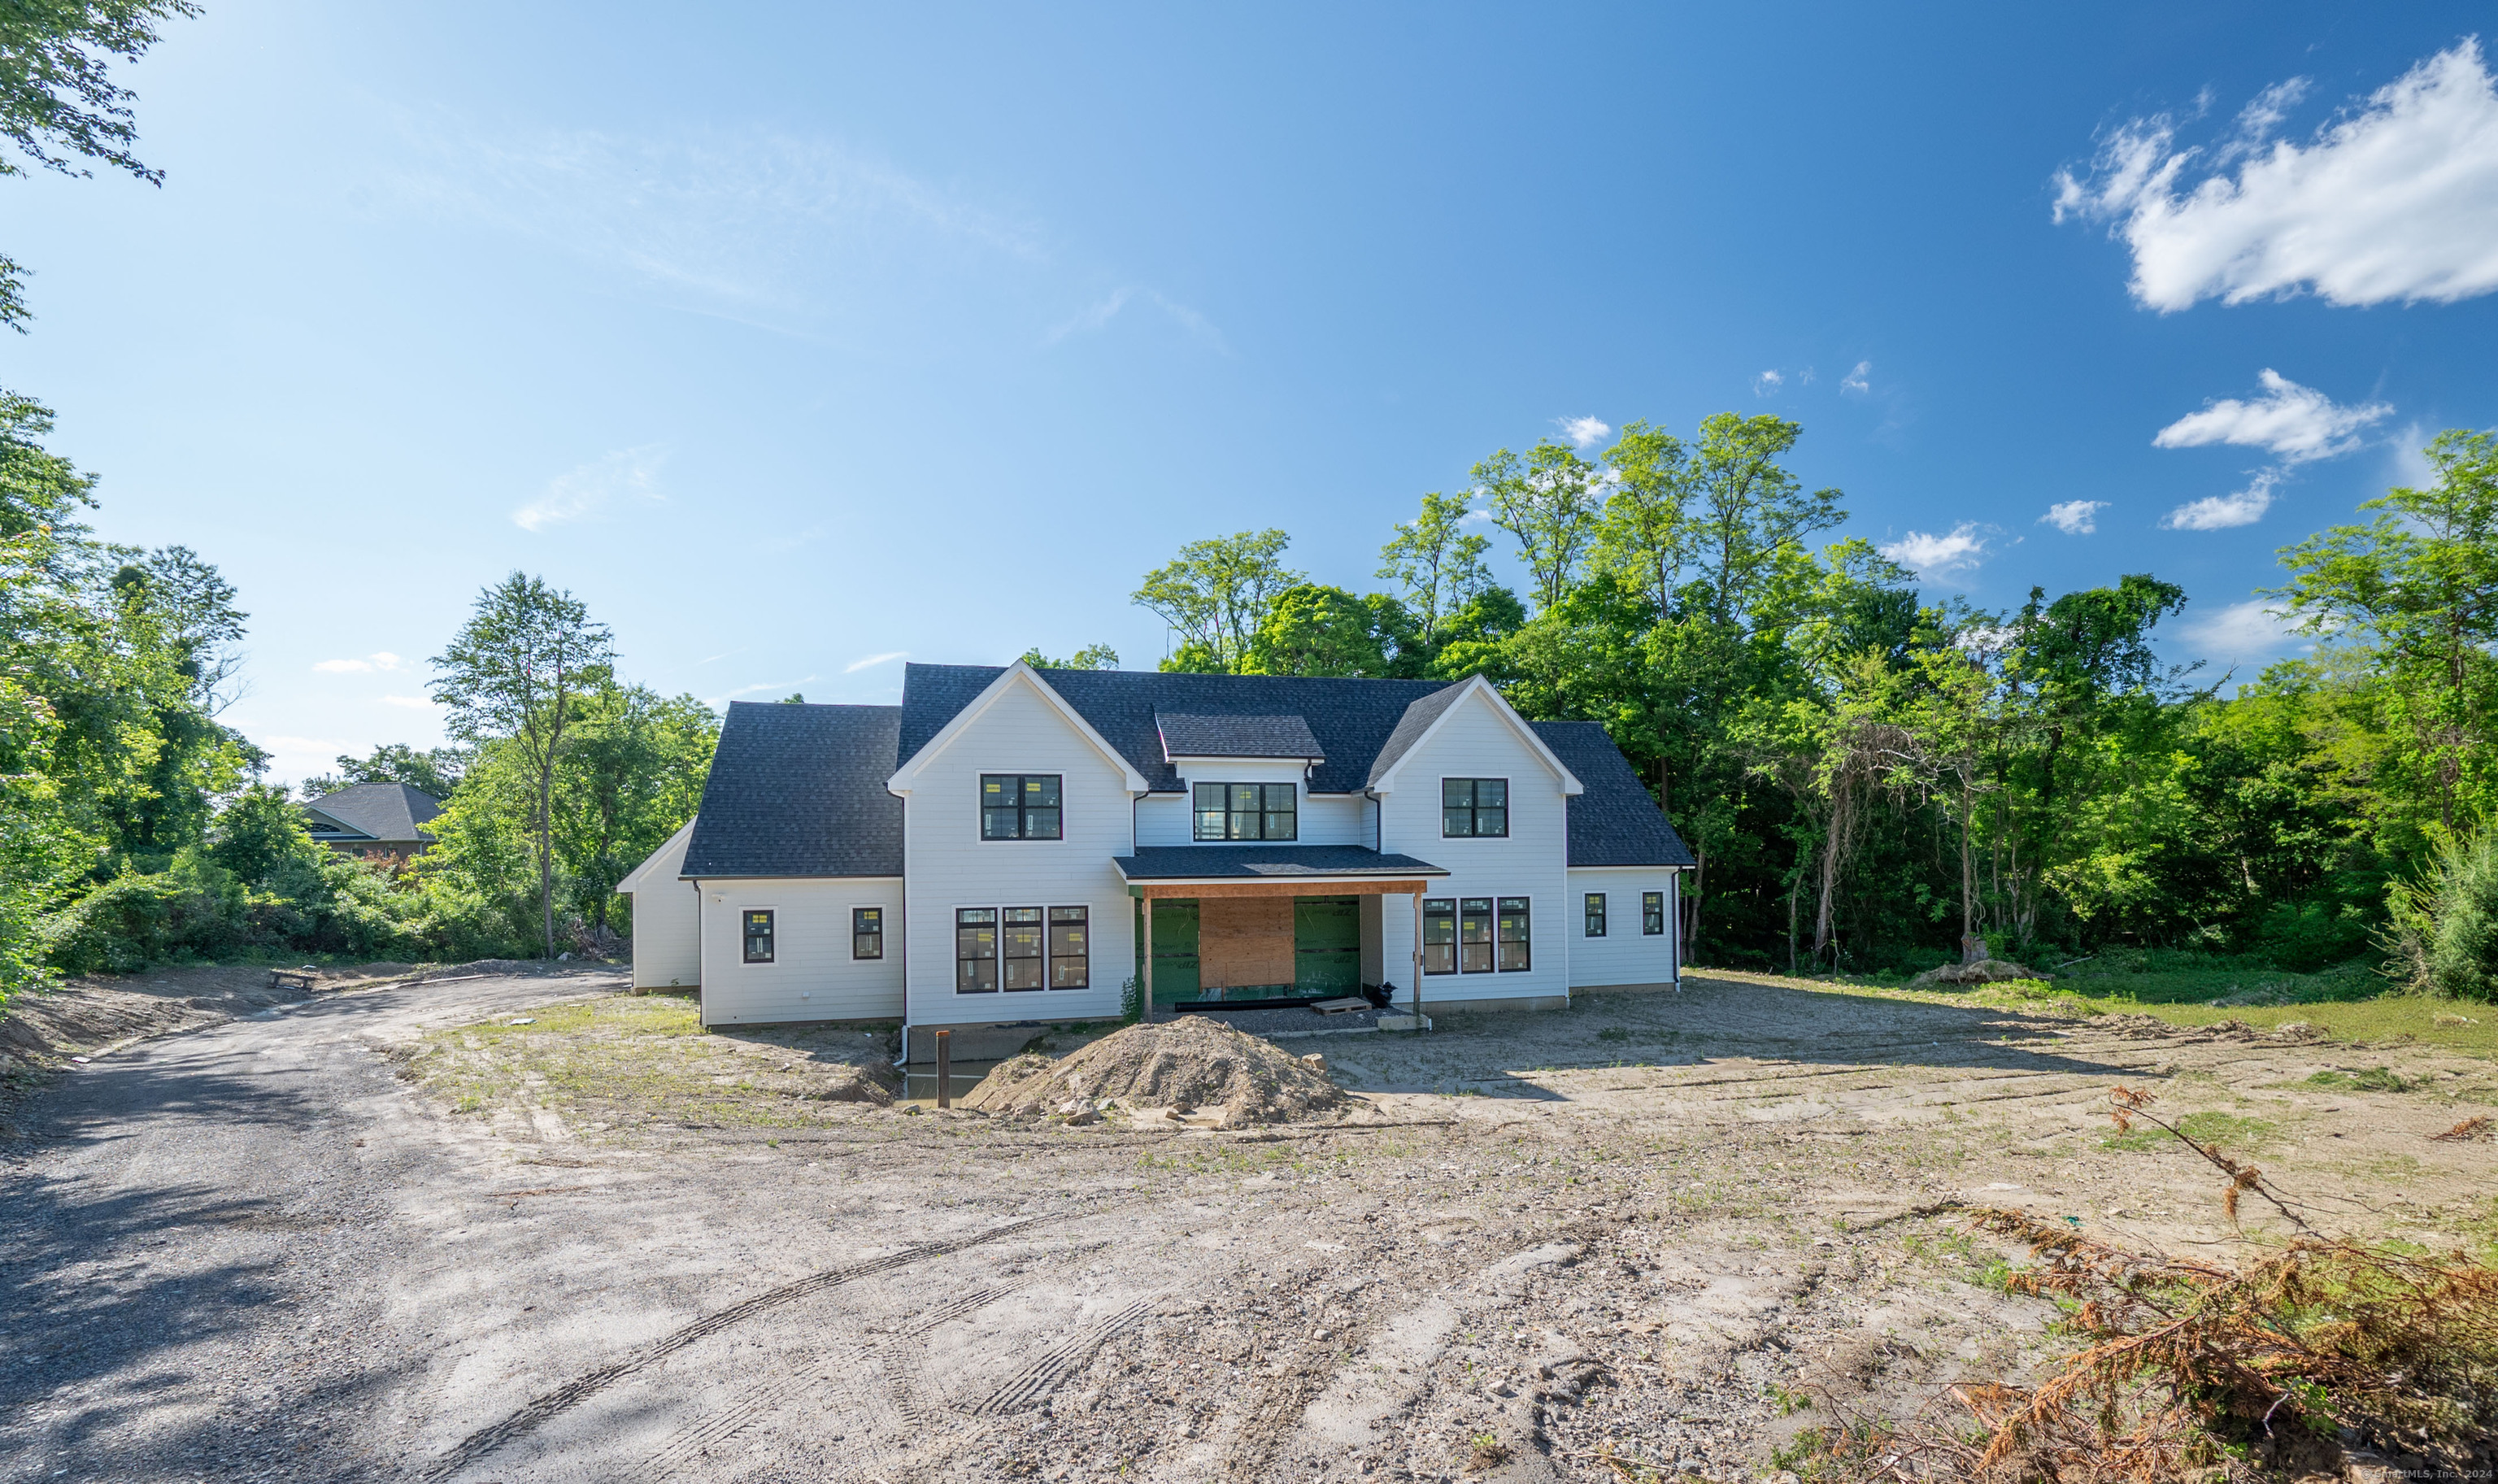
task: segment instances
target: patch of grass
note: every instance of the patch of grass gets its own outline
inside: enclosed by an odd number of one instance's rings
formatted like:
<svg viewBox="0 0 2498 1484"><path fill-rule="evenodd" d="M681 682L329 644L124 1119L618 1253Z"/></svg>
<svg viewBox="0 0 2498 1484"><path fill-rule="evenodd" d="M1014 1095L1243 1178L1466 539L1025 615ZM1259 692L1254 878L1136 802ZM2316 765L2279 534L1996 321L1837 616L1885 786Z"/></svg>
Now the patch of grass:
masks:
<svg viewBox="0 0 2498 1484"><path fill-rule="evenodd" d="M2243 1117L2215 1111L2205 1111L2185 1115L2177 1124L2188 1136L2201 1143L2233 1148L2252 1149L2263 1146L2278 1138L2278 1126L2265 1120ZM2125 1151L2146 1151L2172 1144L2175 1136L2164 1128L2147 1124L2101 1141L2101 1147Z"/></svg>
<svg viewBox="0 0 2498 1484"><path fill-rule="evenodd" d="M698 1001L690 994L656 993L599 998L546 1006L428 1035L409 1052L402 1073L462 1113L490 1114L501 1109L550 1108L580 1120L628 1125L666 1122L707 1126L807 1127L834 1122L846 1105L822 1100L826 1081L847 1077L851 1066L874 1068L883 1054L884 1040L872 1029L832 1026L709 1035L700 1023Z"/></svg>
<svg viewBox="0 0 2498 1484"><path fill-rule="evenodd" d="M2416 1086L2383 1065L2365 1071L2352 1072L2335 1069L2322 1070L2306 1079L2307 1083L2316 1086L2380 1092L2403 1092Z"/></svg>

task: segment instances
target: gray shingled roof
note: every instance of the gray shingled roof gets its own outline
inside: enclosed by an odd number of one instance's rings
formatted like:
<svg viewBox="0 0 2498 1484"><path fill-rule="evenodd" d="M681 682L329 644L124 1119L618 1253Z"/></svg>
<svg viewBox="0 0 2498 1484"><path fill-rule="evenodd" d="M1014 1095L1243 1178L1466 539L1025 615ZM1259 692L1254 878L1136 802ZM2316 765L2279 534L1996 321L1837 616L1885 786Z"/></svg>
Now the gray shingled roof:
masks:
<svg viewBox="0 0 2498 1484"><path fill-rule="evenodd" d="M1602 726L1591 722L1534 722L1529 725L1585 787L1583 792L1567 799L1568 862L1570 866L1693 865L1695 859Z"/></svg>
<svg viewBox="0 0 2498 1484"><path fill-rule="evenodd" d="M1446 869L1413 857L1347 845L1279 844L1144 847L1128 856L1113 857L1113 863L1129 881L1223 878L1333 878L1446 876Z"/></svg>
<svg viewBox="0 0 2498 1484"><path fill-rule="evenodd" d="M897 741L902 726L902 707L731 702L681 872L687 878L898 876L904 874L903 801L885 790L885 782L898 765Z"/></svg>
<svg viewBox="0 0 2498 1484"><path fill-rule="evenodd" d="M1228 715L1214 716L1158 711L1156 719L1165 753L1169 758L1210 758L1324 759L1325 752L1301 715Z"/></svg>
<svg viewBox="0 0 2498 1484"><path fill-rule="evenodd" d="M1405 708L1394 728L1371 762L1365 782L1373 784L1412 748L1428 728L1460 695L1463 687L1460 683L1450 685L1414 700Z"/></svg>
<svg viewBox="0 0 2498 1484"><path fill-rule="evenodd" d="M1156 723L1157 712L1210 717L1300 717L1325 754L1307 784L1312 792L1360 792L1366 785L1369 763L1394 729L1412 701L1447 688L1443 682L1048 669L1041 675L1157 791L1181 792L1181 777L1165 756ZM900 755L907 761L1003 672L1002 667L907 664Z"/></svg>
<svg viewBox="0 0 2498 1484"><path fill-rule="evenodd" d="M315 840L369 840L393 843L414 843L428 837L420 827L442 812L442 802L409 785L391 783L354 785L304 802L304 807L346 828L331 830L319 817L306 822Z"/></svg>

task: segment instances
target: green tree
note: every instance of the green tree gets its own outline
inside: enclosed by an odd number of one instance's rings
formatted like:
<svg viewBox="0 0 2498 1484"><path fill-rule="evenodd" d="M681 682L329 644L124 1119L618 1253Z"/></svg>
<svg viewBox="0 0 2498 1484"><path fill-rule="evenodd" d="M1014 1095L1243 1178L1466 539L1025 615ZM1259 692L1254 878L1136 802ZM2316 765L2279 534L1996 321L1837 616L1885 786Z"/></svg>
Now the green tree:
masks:
<svg viewBox="0 0 2498 1484"><path fill-rule="evenodd" d="M529 830L534 847L544 955L555 956L555 855L553 797L558 764L586 694L612 680L612 635L569 594L518 571L481 593L467 621L445 651L432 661L437 672L431 697L445 709L447 730L471 745L505 741L527 771L530 786Z"/></svg>
<svg viewBox="0 0 2498 1484"><path fill-rule="evenodd" d="M1388 678L1400 672L1399 661L1412 654L1418 625L1397 598L1385 595L1359 596L1335 587L1303 583L1280 595L1258 630L1242 669L1251 674Z"/></svg>
<svg viewBox="0 0 2498 1484"><path fill-rule="evenodd" d="M1641 420L1625 425L1618 439L1602 458L1611 485L1596 531L1594 561L1600 568L1621 575L1664 619L1681 581L1681 568L1690 557L1694 535L1688 510L1691 495L1689 451L1679 438Z"/></svg>
<svg viewBox="0 0 2498 1484"><path fill-rule="evenodd" d="M1692 542L1711 585L1713 613L1720 626L1739 623L1757 585L1766 578L1781 551L1845 519L1836 488L1805 493L1801 483L1781 463L1801 438L1802 425L1764 414L1749 417L1722 412L1705 419L1684 469L1697 509Z"/></svg>
<svg viewBox="0 0 2498 1484"><path fill-rule="evenodd" d="M1180 663L1166 668L1204 667L1222 672L1237 672L1276 598L1307 579L1281 563L1291 538L1278 528L1186 543L1173 561L1148 573L1131 600L1165 618L1181 640Z"/></svg>
<svg viewBox="0 0 2498 1484"><path fill-rule="evenodd" d="M1105 642L1098 642L1081 648L1070 659L1060 660L1044 657L1037 646L1026 651L1020 658L1021 661L1037 668L1050 668L1091 670L1116 670L1121 661L1115 649Z"/></svg>
<svg viewBox="0 0 2498 1484"><path fill-rule="evenodd" d="M1504 447L1472 468L1471 478L1486 500L1492 523L1515 537L1532 577L1539 608L1555 607L1576 579L1593 542L1603 503L1598 471L1569 447L1549 439L1540 440L1522 459Z"/></svg>
<svg viewBox="0 0 2498 1484"><path fill-rule="evenodd" d="M2490 648L2498 639L2498 435L2450 431L2440 434L2423 451L2437 477L2426 489L2396 487L2360 508L2383 512L2370 524L2336 526L2283 552L2291 581L2266 595L2284 602L2294 616L2298 632L2374 645L2388 673L2392 708L2432 766L2439 823L2450 834L2488 821L2493 782L2489 730L2498 668Z"/></svg>
<svg viewBox="0 0 2498 1484"><path fill-rule="evenodd" d="M155 42L160 21L199 14L191 0L12 0L0 9L0 130L26 162L67 175L90 176L79 159L96 161L151 185L161 185L162 172L145 167L135 155L136 132L131 106L136 96L111 80L110 63L115 57L135 63ZM22 298L22 267L0 256L0 322L23 332L31 314ZM25 164L0 155L0 175L23 175Z"/></svg>
<svg viewBox="0 0 2498 1484"><path fill-rule="evenodd" d="M1374 575L1399 584L1403 607L1413 620L1417 644L1433 653L1444 640L1447 622L1495 585L1483 558L1490 545L1487 537L1462 531L1470 513L1466 500L1434 492L1425 494L1415 521L1395 524L1393 537L1381 548L1382 565Z"/></svg>
<svg viewBox="0 0 2498 1484"><path fill-rule="evenodd" d="M557 853L581 917L605 930L618 883L695 814L719 734L719 719L690 694L664 698L642 687L608 684L585 695L571 735L563 746L557 790Z"/></svg>
<svg viewBox="0 0 2498 1484"><path fill-rule="evenodd" d="M302 792L308 799L354 785L379 783L408 785L441 801L452 796L469 760L468 752L457 746L419 750L404 744L383 744L362 758L342 754L336 758L336 773L304 780Z"/></svg>

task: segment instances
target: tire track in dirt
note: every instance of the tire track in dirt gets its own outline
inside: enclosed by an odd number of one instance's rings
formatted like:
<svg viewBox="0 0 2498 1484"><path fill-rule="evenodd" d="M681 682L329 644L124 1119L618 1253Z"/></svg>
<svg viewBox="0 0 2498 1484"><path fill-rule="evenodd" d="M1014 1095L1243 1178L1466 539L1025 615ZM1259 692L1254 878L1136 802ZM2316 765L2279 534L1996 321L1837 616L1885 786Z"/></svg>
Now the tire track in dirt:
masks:
<svg viewBox="0 0 2498 1484"><path fill-rule="evenodd" d="M874 1341L853 1341L824 1352L817 1361L722 1410L678 1431L646 1461L641 1469L618 1480L663 1479L671 1476L812 1386L840 1387L844 1377L877 1351L903 1340L922 1338L941 1326L1013 1293L1018 1285L979 1289L947 1302L919 1316L906 1329ZM908 1421L919 1422L924 1408L914 1409L906 1386L900 1408Z"/></svg>
<svg viewBox="0 0 2498 1484"><path fill-rule="evenodd" d="M881 1258L818 1272L692 1322L629 1356L592 1371L528 1403L501 1420L467 1436L420 1475L428 1481L444 1481L506 1444L525 1436L616 1383L702 1339L765 1311L846 1283L997 1241L1050 1223L1097 1211L1030 1217L965 1238L913 1246Z"/></svg>
<svg viewBox="0 0 2498 1484"><path fill-rule="evenodd" d="M975 1416L1000 1416L1021 1411L1041 1403L1072 1374L1116 1335L1143 1320L1166 1296L1158 1293L1132 1302L1104 1320L1054 1347L1007 1380L968 1410Z"/></svg>

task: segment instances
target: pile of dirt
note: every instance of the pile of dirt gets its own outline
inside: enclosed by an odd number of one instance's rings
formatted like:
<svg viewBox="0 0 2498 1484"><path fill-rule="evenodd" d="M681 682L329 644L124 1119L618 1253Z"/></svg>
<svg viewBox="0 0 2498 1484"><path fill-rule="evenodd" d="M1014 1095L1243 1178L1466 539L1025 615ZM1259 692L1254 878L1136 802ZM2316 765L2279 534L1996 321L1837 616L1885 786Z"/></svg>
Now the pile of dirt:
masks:
<svg viewBox="0 0 2498 1484"><path fill-rule="evenodd" d="M1220 1112L1222 1126L1299 1121L1343 1113L1351 1100L1317 1065L1268 1043L1199 1016L1182 1016L1171 1021L1131 1026L1057 1060L1028 1053L1000 1064L962 1101L963 1108L1009 1115L1085 1114L1109 1104L1133 1110L1169 1109L1175 1113Z"/></svg>
<svg viewBox="0 0 2498 1484"><path fill-rule="evenodd" d="M1915 977L1909 984L1913 986L1931 986L1937 984L1989 984L2019 980L2044 981L2050 978L2048 974L2009 961L1990 957L1967 964L1947 964Z"/></svg>

